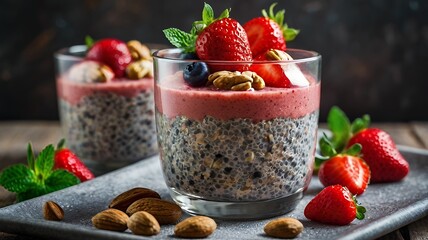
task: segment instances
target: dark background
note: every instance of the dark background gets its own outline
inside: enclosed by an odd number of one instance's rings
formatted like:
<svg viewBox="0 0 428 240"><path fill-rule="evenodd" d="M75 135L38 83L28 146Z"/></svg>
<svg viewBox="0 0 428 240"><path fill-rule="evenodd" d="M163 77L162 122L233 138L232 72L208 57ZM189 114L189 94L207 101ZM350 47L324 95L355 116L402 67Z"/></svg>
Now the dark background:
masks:
<svg viewBox="0 0 428 240"><path fill-rule="evenodd" d="M288 47L314 50L322 54L323 58L321 121L325 120L329 108L334 105L339 105L352 119L368 112L374 121L428 121L428 1L422 0L346 0L280 0L276 10L286 8L286 21L290 26L301 30L301 34L293 42L287 43ZM85 36L90 35L94 38L115 37L124 40L138 39L142 42L168 44L162 33L162 28L175 27L188 31L193 21L200 19L203 1L191 0L117 0L70 0L66 1L50 0L0 0L0 120L58 120L53 53L58 49L77 44L82 44ZM268 8L273 1L255 0L227 1L207 0L213 7L217 17L225 8L232 8L231 16L243 24L253 17L260 15L261 9Z"/></svg>

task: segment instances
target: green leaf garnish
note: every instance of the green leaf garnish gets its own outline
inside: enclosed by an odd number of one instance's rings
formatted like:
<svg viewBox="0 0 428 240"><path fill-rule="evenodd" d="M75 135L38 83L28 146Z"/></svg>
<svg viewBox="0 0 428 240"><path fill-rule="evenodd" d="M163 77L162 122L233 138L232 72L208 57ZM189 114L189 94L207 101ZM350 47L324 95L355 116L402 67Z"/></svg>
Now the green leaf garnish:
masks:
<svg viewBox="0 0 428 240"><path fill-rule="evenodd" d="M351 197L353 198L354 203L356 207L356 218L359 220L361 220L365 218L366 208L360 205L356 198L356 196Z"/></svg>
<svg viewBox="0 0 428 240"><path fill-rule="evenodd" d="M34 172L27 167L23 164L17 164L12 166L5 168L2 172L0 176L0 183L3 187L9 191L19 193L24 192L28 190L33 187L36 178Z"/></svg>
<svg viewBox="0 0 428 240"><path fill-rule="evenodd" d="M71 173L65 170L53 170L54 164L55 149L54 149L53 145L49 145L42 150L36 158L34 155L33 150L30 143L27 148L27 154L28 166L22 164L18 164L5 168L0 174L0 184L9 191L17 193L17 200L22 201L42 195L77 184L81 181Z"/></svg>
<svg viewBox="0 0 428 240"><path fill-rule="evenodd" d="M95 41L93 38L88 35L85 37L85 44L87 47L87 49L89 49L94 45Z"/></svg>
<svg viewBox="0 0 428 240"><path fill-rule="evenodd" d="M344 149L345 145L350 137L351 137L351 125L349 119L341 109L335 106L333 107L332 107L328 114L327 121L329 128L332 132L332 142L337 151L340 152Z"/></svg>
<svg viewBox="0 0 428 240"><path fill-rule="evenodd" d="M294 40L300 31L296 29L290 28L288 26L284 21L285 11L284 9L279 11L275 14L274 9L277 4L278 3L273 3L269 8L269 12L267 12L264 8L262 11L262 15L271 19L277 23L282 31L284 37L287 42Z"/></svg>
<svg viewBox="0 0 428 240"><path fill-rule="evenodd" d="M183 49L183 51L188 53L195 52L195 46L197 37L199 33L209 25L215 21L220 19L229 17L230 9L224 10L218 18L215 18L213 8L208 4L204 2L204 7L202 13L202 20L195 21L192 25L190 32L188 33L182 30L176 28L172 28L164 29L163 32L165 36L170 42L175 47Z"/></svg>

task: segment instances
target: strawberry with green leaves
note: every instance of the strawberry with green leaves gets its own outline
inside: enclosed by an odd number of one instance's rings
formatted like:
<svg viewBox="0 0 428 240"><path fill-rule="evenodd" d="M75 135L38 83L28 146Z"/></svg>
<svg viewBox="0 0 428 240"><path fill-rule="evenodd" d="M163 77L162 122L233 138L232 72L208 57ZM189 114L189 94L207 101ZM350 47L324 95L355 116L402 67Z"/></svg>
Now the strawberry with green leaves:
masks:
<svg viewBox="0 0 428 240"><path fill-rule="evenodd" d="M361 156L369 166L371 171L371 183L382 182L392 182L399 181L406 177L409 171L409 165L408 163L398 150L393 140L389 134L382 130L375 128L369 128L370 120L369 116L365 115L361 118L355 119L351 124L344 112L337 107L333 107L330 111L327 119L329 127L332 132L332 136L331 140L335 148L338 152L343 151L356 143L361 144L362 148L361 152Z"/></svg>
<svg viewBox="0 0 428 240"><path fill-rule="evenodd" d="M358 157L361 150L361 145L357 143L342 153L337 153L333 147L332 143L325 136L320 139L320 145L321 153L325 156L321 157L317 157L316 161L317 165L320 165L318 173L319 180L325 187L338 184L346 187L353 195L360 195L366 190L370 180L370 171L369 167L362 158Z"/></svg>
<svg viewBox="0 0 428 240"><path fill-rule="evenodd" d="M28 166L22 164L18 164L5 168L0 174L0 183L6 190L17 193L17 200L22 201L56 191L80 183L79 179L71 173L63 169L58 169L54 170L54 160L55 150L53 145L49 145L42 150L36 158L33 152L31 144L28 144L27 153Z"/></svg>
<svg viewBox="0 0 428 240"><path fill-rule="evenodd" d="M170 28L163 31L167 39L175 46L182 49L186 52L196 52L199 59L204 60L240 61L248 62L252 61L252 54L246 33L242 26L235 19L229 18L229 9L224 10L218 18L215 18L213 10L209 4L205 3L202 15L202 20L194 22L189 34L176 28ZM243 71L248 69L249 65L216 65L210 64L210 71L226 70L235 71Z"/></svg>
<svg viewBox="0 0 428 240"><path fill-rule="evenodd" d="M64 169L72 173L79 178L81 182L93 179L94 175L76 155L69 149L65 147L65 140L63 139L58 143L54 158L55 160L55 169Z"/></svg>
<svg viewBox="0 0 428 240"><path fill-rule="evenodd" d="M356 199L347 188L340 185L333 185L325 188L312 199L307 205L304 210L305 217L313 221L327 224L336 225L348 225L356 218L360 220L364 219L366 210L363 206L359 205Z"/></svg>
<svg viewBox="0 0 428 240"><path fill-rule="evenodd" d="M296 37L300 30L298 30L291 28L284 22L284 18L285 10L282 10L275 13L274 8L277 4L276 2L269 7L269 13L263 8L262 13L263 17L254 18L244 24L244 28L247 34L253 58L256 58L264 54L271 49L275 49L285 51L286 49L286 41L292 41Z"/></svg>

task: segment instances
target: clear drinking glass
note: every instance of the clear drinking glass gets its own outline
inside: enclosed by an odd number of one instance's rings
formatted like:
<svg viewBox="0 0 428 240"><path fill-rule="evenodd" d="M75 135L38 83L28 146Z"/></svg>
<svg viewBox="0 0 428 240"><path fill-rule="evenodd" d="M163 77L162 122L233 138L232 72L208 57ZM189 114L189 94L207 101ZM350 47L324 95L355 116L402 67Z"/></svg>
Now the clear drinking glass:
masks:
<svg viewBox="0 0 428 240"><path fill-rule="evenodd" d="M73 67L81 63L84 59L86 46L74 46L58 51L55 55L57 73L56 78L61 126L65 137L67 146L83 160L94 173L99 174L130 164L157 153L157 147L154 111L154 78L147 78L132 80L123 78L99 83L76 81L74 74L80 74L85 77L91 74L80 71L71 71Z"/></svg>
<svg viewBox="0 0 428 240"><path fill-rule="evenodd" d="M180 49L164 49L154 53L155 101L157 131L162 171L172 198L188 213L227 219L259 219L283 214L294 209L301 198L310 181L312 175L317 133L320 96L321 56L315 52L293 49L286 50L295 60L285 61L255 62L205 61L211 69L225 69L239 65L244 68L254 64L263 64L267 67L281 67L294 86L290 88L275 88L269 87L256 91L233 91L217 90L206 86L197 88L188 86L183 79L183 71L187 65L198 60L180 60Z"/></svg>

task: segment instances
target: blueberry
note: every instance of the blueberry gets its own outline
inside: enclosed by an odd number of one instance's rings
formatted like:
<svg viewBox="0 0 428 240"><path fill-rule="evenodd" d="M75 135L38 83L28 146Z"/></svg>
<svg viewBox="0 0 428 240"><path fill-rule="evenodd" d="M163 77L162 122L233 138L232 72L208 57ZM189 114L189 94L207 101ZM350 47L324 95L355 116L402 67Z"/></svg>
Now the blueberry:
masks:
<svg viewBox="0 0 428 240"><path fill-rule="evenodd" d="M185 53L187 52L182 52L179 57L180 59L193 60L197 60L199 59L195 52Z"/></svg>
<svg viewBox="0 0 428 240"><path fill-rule="evenodd" d="M203 62L193 62L185 67L183 74L184 80L190 85L194 87L203 86L206 82L208 78L209 73L207 64Z"/></svg>

